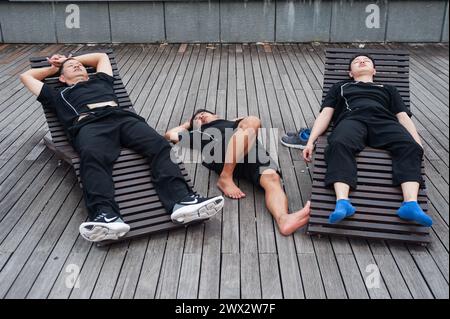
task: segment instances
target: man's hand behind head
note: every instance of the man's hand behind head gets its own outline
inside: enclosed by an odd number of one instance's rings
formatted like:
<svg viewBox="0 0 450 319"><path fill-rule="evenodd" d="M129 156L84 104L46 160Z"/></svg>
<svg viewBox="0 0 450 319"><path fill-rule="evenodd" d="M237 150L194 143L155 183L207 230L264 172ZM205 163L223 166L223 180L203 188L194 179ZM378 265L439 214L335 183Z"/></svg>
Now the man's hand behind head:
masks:
<svg viewBox="0 0 450 319"><path fill-rule="evenodd" d="M63 62L72 56L71 54L67 57L64 55L56 54L49 58L47 56L47 60L51 65L56 67L59 68Z"/></svg>

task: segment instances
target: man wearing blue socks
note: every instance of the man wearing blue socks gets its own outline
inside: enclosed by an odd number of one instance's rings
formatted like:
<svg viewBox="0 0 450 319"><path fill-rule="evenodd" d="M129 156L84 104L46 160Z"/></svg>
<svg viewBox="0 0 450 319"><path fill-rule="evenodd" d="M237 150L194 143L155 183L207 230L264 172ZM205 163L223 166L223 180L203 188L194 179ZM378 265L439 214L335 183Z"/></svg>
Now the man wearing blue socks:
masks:
<svg viewBox="0 0 450 319"><path fill-rule="evenodd" d="M395 87L373 82L373 78L376 73L374 59L367 55L356 55L349 62L349 75L351 79L337 83L331 87L322 104L321 111L314 124L308 141L303 151L304 160L310 163L316 139L325 132L332 120L335 126L333 132L328 138L328 145L325 151L325 158L327 165L325 180L326 186L333 186L335 191L337 200L335 209L329 216L330 223L336 223L354 214L356 210L352 205L349 196L350 190L355 190L357 183L357 165L355 156L367 146L388 150L392 155L393 183L401 186L404 200L397 213L400 218L418 223L425 226L432 226L432 220L420 207L417 201L420 185L423 181L421 175L421 164L423 153L423 148L415 126L410 118L411 114L405 105L399 93Z"/></svg>

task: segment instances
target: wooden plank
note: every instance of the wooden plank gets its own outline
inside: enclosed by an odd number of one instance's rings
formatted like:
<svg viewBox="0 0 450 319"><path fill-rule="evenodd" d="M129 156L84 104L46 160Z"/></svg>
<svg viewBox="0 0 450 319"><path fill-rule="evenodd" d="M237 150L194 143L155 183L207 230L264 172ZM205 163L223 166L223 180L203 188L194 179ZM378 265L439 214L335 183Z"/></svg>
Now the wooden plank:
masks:
<svg viewBox="0 0 450 319"><path fill-rule="evenodd" d="M95 286L90 297L92 299L109 299L112 297L116 284L118 278L121 270L122 264L128 249L129 242L122 242L112 246L109 250L102 266L101 271L98 276L96 280Z"/></svg>
<svg viewBox="0 0 450 319"><path fill-rule="evenodd" d="M129 244L125 259L122 266L112 297L112 298L117 299L131 299L135 296L136 289L140 276L143 265L143 261L145 256L146 249L149 239L147 238L141 238L137 239L133 239Z"/></svg>
<svg viewBox="0 0 450 319"><path fill-rule="evenodd" d="M168 46L160 53L162 57L157 60L151 72L145 81L143 79L143 87L140 91L138 96L134 98L135 103L134 105L136 110L138 114L146 116L142 111L145 105L149 105L148 99L153 99L155 94L159 90L161 86L161 82L167 74L167 69L173 61L175 57L175 51L173 46ZM157 51L161 51L161 47L160 49Z"/></svg>
<svg viewBox="0 0 450 319"><path fill-rule="evenodd" d="M282 85L279 74L277 71L272 51L269 53L263 52L259 46L257 49L260 61L268 105L271 105L269 112L273 127L284 127L291 130L295 127L291 118L289 119L283 118L280 110L283 106L287 107L287 103L280 102L279 98L283 98ZM279 258L280 270L280 275L282 282L284 298L304 298L304 292L299 269L295 262L297 258L295 248L294 242L292 237L285 237L275 230L275 237L277 242L277 246ZM291 161L288 152L282 150L279 154L280 159L281 169L284 170L283 164Z"/></svg>
<svg viewBox="0 0 450 319"><path fill-rule="evenodd" d="M241 279L239 275L240 273L240 255L236 253L222 253L221 271L220 286L220 299L240 299L241 295L240 290Z"/></svg>
<svg viewBox="0 0 450 319"><path fill-rule="evenodd" d="M61 207L55 205L58 209L65 213L56 214L55 218L49 223L44 216L40 216L35 223L42 226L49 225L44 234L39 234L39 241L21 271L16 278L13 284L7 293L6 298L25 298L25 297L38 276L44 264L57 243L67 224L72 217L73 212L75 211L80 199L80 195L74 189L74 181L69 184L61 186L52 198L50 204L61 201L61 198L67 197L67 199ZM14 265L19 269L20 261ZM34 233L32 228L27 237ZM29 243L28 238L25 238L25 244ZM68 189L71 189L70 193L67 195Z"/></svg>
<svg viewBox="0 0 450 319"><path fill-rule="evenodd" d="M259 253L260 267L261 284L262 296L263 299L282 299L282 292L281 281L279 276L278 267L278 258L277 254L273 253Z"/></svg>
<svg viewBox="0 0 450 319"><path fill-rule="evenodd" d="M420 271L427 284L427 286L431 291L434 298L439 299L448 299L449 297L448 281L444 277L444 276L439 270L435 262L429 253L423 248L412 248L415 250L410 251L415 263ZM414 283L418 283L415 280Z"/></svg>
<svg viewBox="0 0 450 319"><path fill-rule="evenodd" d="M239 186L240 188L247 196L239 201L239 207L240 217L239 221L241 266L241 298L246 299L261 299L261 288L257 241L256 219L254 207L254 199L255 201L253 186L246 181L240 181Z"/></svg>
<svg viewBox="0 0 450 319"><path fill-rule="evenodd" d="M179 288L177 294L177 299L184 299L188 298L193 299L197 297L199 277L200 276L199 267L202 258L201 253L184 253L183 256L182 267L180 272L179 283Z"/></svg>
<svg viewBox="0 0 450 319"><path fill-rule="evenodd" d="M71 293L73 288L77 289L83 285L86 278L80 277L79 271L86 260L93 245L80 236L78 236L76 242L71 251L62 268L63 270L56 274L57 278L50 291L47 298L52 299L68 299ZM72 277L68 279L68 275L72 275ZM79 213L82 213L80 209Z"/></svg>
<svg viewBox="0 0 450 319"><path fill-rule="evenodd" d="M99 248L91 249L88 254L85 262L82 266L78 265L76 266L80 267L79 277L79 288L73 287L69 299L90 299L96 283L98 277L100 276L107 254L109 248L105 247L103 248Z"/></svg>
<svg viewBox="0 0 450 319"><path fill-rule="evenodd" d="M200 279L199 292L198 299L208 299L213 298L217 299L222 296L220 292L221 280L221 249L222 233L221 235L222 227L222 214L215 214L206 224L205 222L204 235L205 240L203 244L203 248L201 268ZM211 174L210 177L208 186L209 192L209 196L218 196L220 193L216 186L217 180L218 178L216 174Z"/></svg>
<svg viewBox="0 0 450 319"><path fill-rule="evenodd" d="M185 230L180 229L169 233L162 265L161 272L162 275L158 281L157 298L164 299L173 299L177 297L178 279L180 274L182 257L183 257L183 245L185 238Z"/></svg>
<svg viewBox="0 0 450 319"><path fill-rule="evenodd" d="M246 299L261 299L261 288L259 256L257 242L258 242L256 218L255 207L255 192L262 191L257 187L244 180L240 180L238 184L240 188L247 196L238 202L239 210L239 222L241 265L241 298ZM249 107L247 99L246 88L244 58L244 51L241 45L235 45L236 65L237 115L239 117L251 115L257 116L255 104Z"/></svg>
<svg viewBox="0 0 450 319"><path fill-rule="evenodd" d="M29 196L33 196L33 191L47 180L48 176L44 176L34 187L29 187L50 158L51 154L47 151L40 154L35 161L23 161L18 164L16 168L3 183L0 192L1 196L0 211L0 220L4 220L5 216L9 216L11 209L16 205L20 208L19 212L25 210L29 202L25 198L23 202L24 203L16 202L28 188L29 190ZM55 169L53 168L46 167L46 173L50 174ZM2 239L8 234L4 232L0 235L0 239ZM21 215L16 214L14 218L20 218Z"/></svg>
<svg viewBox="0 0 450 319"><path fill-rule="evenodd" d="M416 235L410 235L412 234L404 235L386 232L379 232L363 230L357 230L341 228L332 228L320 226L311 225L308 229L308 234L318 234L331 235L351 237L371 239L374 240L382 240L384 239L394 241L401 241L409 243L421 243L426 244L430 242L430 239L427 237Z"/></svg>
<svg viewBox="0 0 450 319"><path fill-rule="evenodd" d="M394 258L411 293L414 299L432 299L433 296L424 279L420 271L416 266L412 257L405 245L396 243L389 244L389 246Z"/></svg>
<svg viewBox="0 0 450 319"><path fill-rule="evenodd" d="M394 259L385 243L380 241L373 241L369 243L374 259L379 271L381 274L392 299L411 299L412 297L410 292Z"/></svg>
<svg viewBox="0 0 450 319"><path fill-rule="evenodd" d="M314 253L302 253L297 255L297 257L302 276L306 299L325 299L326 295L324 287L322 281L319 265L316 257Z"/></svg>
<svg viewBox="0 0 450 319"><path fill-rule="evenodd" d="M317 238L313 237L313 241L315 249L317 261L318 263L327 299L346 299L348 298L344 283L339 271L337 261L328 238Z"/></svg>
<svg viewBox="0 0 450 319"><path fill-rule="evenodd" d="M13 256L5 260L0 260L0 267L2 267L2 271L0 274L1 283L0 288L0 296L5 297L10 287L13 283L15 279L25 265L30 255L38 244L45 231L58 211L62 204L61 198L65 197L68 191L72 188L73 180L72 182L62 186L56 193L56 195L50 203L51 205L47 210L46 215L40 215L40 210L33 210L32 213L27 215L18 223L14 227L16 231L11 233L1 244L1 250L5 252L14 252ZM67 171L60 170L53 175L52 181L59 184L58 179L60 182ZM48 198L44 205L48 202ZM43 191L44 195L47 192ZM7 257L5 255L0 257Z"/></svg>
<svg viewBox="0 0 450 319"><path fill-rule="evenodd" d="M180 298L221 298L221 280L227 284L222 293L240 297L289 298L295 291L292 284L285 287L287 280L298 280L293 270L299 270L304 298L448 298L448 148L446 87L448 80L448 47L429 45L419 48L402 45L395 46L411 54L411 104L416 125L424 141L427 188L429 199L428 211L435 221L431 234L432 244L425 248L417 246L351 239L308 237L301 230L293 235L293 245L286 245L264 204L263 192L257 191L235 206L240 218L237 224L239 237L237 253L227 260L225 268L221 269L221 243L233 247L221 234L223 216L219 214L205 224L187 228L183 243L170 245L178 250L170 258L166 256L167 233L131 241L126 252L118 248L105 251L78 237L77 227L85 218L84 203L73 204L74 194L67 198L75 214L64 215L60 205L52 220L37 216L51 197L51 204L64 201L56 195L59 185L55 176L56 161L40 142L47 129L39 107L15 76L27 68L29 57L45 47L49 51L60 51L64 46L10 46L11 64L0 65L0 103L2 107L0 125L1 148L0 161L0 194L1 232L0 257L3 267L12 278L5 281L7 297L50 298L82 297L145 298L160 297L162 292ZM217 46L210 49L200 45L197 56L193 50L189 60L176 59L178 46L115 46L117 69L124 77L114 85L121 93L130 92L136 108L153 116L152 107L159 115L155 123L161 132L186 120L196 107L206 106L224 116L253 114L260 116L265 126L293 130L314 121L322 94L314 85L322 82L325 45L273 45L268 52L253 45ZM326 219L329 210L333 208L332 192L324 189L311 191L311 187L323 187L323 181L312 179L298 152L282 148L279 153L282 171L288 175L286 187L292 209L300 208L310 196L325 196L326 202L319 207L318 217ZM144 225L138 216L154 213L157 221L169 220L161 206L153 202L131 206L128 201L154 195L148 174L133 181L135 185L128 190L124 188L130 177L121 178L116 185L123 210L138 225ZM202 193L218 194L215 186L217 175L194 163L185 166ZM391 223L409 224L395 218L395 205L383 211L372 205L358 204L365 211L354 216L356 222L380 222L380 213ZM371 185L361 186L353 195L363 201L378 193L393 203L401 196L400 190L387 185L376 192ZM368 265L377 265L381 276L380 288L365 287ZM68 269L77 264L82 271L80 288L67 287ZM127 152L116 167L125 171L129 165L140 166L143 162ZM164 80L173 79L166 98L159 98L162 104L147 106L151 94L157 102ZM370 150L362 168L367 169L373 158L383 164L385 154ZM165 273L167 260L179 258L172 273ZM405 75L399 74L392 83L406 88ZM230 278L236 259L240 279ZM378 178L390 170L378 164ZM35 223L46 220L43 229L36 232ZM60 178L63 184L74 178L73 173ZM38 241L25 249L29 235ZM173 107L173 114L164 119L167 106ZM55 135L62 144L61 127ZM74 187L72 191L80 199L81 191ZM16 271L9 263L17 261L19 266ZM381 180L372 176L365 179L374 182ZM368 45L374 49L390 46ZM251 224L252 210L257 219ZM93 274L86 273L92 266L95 270ZM247 183L239 184L249 192ZM102 272L111 276L108 282ZM171 280L163 279L167 276L176 276ZM106 46L94 46L95 51ZM72 46L77 50L85 46ZM325 81L325 91L330 85ZM59 128L51 122L51 128Z"/></svg>
<svg viewBox="0 0 450 319"><path fill-rule="evenodd" d="M158 234L151 236L146 250L141 272L138 283L136 288L134 297L141 299L154 299L156 296L156 292L160 276L165 274L160 272L163 261L167 238L167 232L164 233Z"/></svg>
<svg viewBox="0 0 450 319"><path fill-rule="evenodd" d="M84 209L80 207L78 207L72 217L63 233L56 244L56 245L49 256L35 281L30 283L32 285L26 297L32 299L43 299L48 297L52 288L56 281L59 274L64 273L67 268L63 268L66 261L77 240L79 234L78 229L79 225L86 220Z"/></svg>
<svg viewBox="0 0 450 319"><path fill-rule="evenodd" d="M352 238L348 241L350 241L351 247L361 273L364 278L365 284L369 295L371 299L390 299L390 295L385 283L383 276L383 274L379 272L379 267L378 267L370 249L365 240ZM370 276L374 276L375 275L379 275L376 281L372 281ZM372 283L375 285L367 285L366 282Z"/></svg>
<svg viewBox="0 0 450 319"><path fill-rule="evenodd" d="M342 275L347 294L349 299L368 299L369 297L362 277L352 252L347 254L336 254L336 258L338 263L339 269Z"/></svg>

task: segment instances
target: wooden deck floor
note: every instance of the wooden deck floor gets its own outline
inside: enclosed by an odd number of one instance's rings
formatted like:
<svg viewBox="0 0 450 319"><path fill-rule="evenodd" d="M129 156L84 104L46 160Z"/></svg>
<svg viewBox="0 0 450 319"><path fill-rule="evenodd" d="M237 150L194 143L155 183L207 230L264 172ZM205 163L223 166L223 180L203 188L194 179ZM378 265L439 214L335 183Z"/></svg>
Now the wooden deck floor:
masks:
<svg viewBox="0 0 450 319"><path fill-rule="evenodd" d="M248 196L239 202L227 200L223 213L202 225L100 248L82 239L78 233L78 226L86 217L82 195L72 170L65 164L58 166L58 161L41 141L47 130L41 106L20 83L17 76L28 68L28 57L77 50L83 46L49 45L0 45L0 298L449 298L449 72L448 45L372 45L409 50L411 57L411 93L413 118L425 144L425 162L431 214L434 220L431 246L421 247L373 241L310 237L300 231L289 237L281 237L263 203L263 194L247 183L239 183ZM112 45L116 53L121 75L137 111L161 133L187 119L195 108L205 107L229 118L250 114L260 116L264 126L290 131L312 124L319 111L325 45L215 45ZM300 208L310 196L311 173L297 152L280 147L279 158L292 210ZM201 193L217 194L216 177L200 165L189 164L189 171ZM368 288L364 283L373 270L371 264L376 264L382 277L378 288ZM79 286L71 286L79 271Z"/></svg>

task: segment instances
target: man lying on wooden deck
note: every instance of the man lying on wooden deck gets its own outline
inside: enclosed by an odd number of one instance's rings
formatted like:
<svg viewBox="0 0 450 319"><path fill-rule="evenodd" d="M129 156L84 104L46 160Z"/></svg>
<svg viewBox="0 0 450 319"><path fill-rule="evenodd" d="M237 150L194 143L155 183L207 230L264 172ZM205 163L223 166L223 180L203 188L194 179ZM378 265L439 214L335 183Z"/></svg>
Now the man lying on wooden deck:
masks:
<svg viewBox="0 0 450 319"><path fill-rule="evenodd" d="M281 185L281 175L277 166L262 145L257 140L261 123L258 117L253 116L232 120L219 119L219 116L207 110L201 109L196 111L190 120L182 125L169 130L165 135L166 139L174 143L180 142L183 146L200 149L202 153L202 164L220 175L217 186L228 198L239 199L246 196L234 182L233 178L244 178L265 191L265 200L267 208L273 216L277 223L281 234L290 235L308 222L310 211L309 201L304 208L294 213L288 214L288 199Z"/></svg>
<svg viewBox="0 0 450 319"><path fill-rule="evenodd" d="M414 124L410 118L411 113L405 105L397 89L393 86L374 82L374 77L376 73L375 62L371 56L358 54L349 60L349 80L336 83L330 89L322 104L321 112L314 124L308 141L303 151L305 161L310 162L314 148L314 144L318 137L324 133L333 119L334 125L333 131L328 138L328 145L325 151L325 158L327 165L325 180L326 187L334 187L337 200L335 209L329 216L330 223L336 223L354 214L355 210L349 199L349 191L355 189L357 184L357 165L355 156L367 146L388 150L392 157L393 180L395 185L401 185L404 201L396 214L403 219L413 221L425 226L432 226L432 220L421 208L417 202L420 185L423 181L421 174L421 165L423 154L423 149L420 138Z"/></svg>
<svg viewBox="0 0 450 319"><path fill-rule="evenodd" d="M174 222L183 224L209 218L221 210L224 200L222 196L207 198L195 194L186 182L177 164L171 160L171 146L165 139L146 123L145 119L136 114L119 108L113 87L114 78L110 61L105 53L91 53L69 58L62 55L55 55L48 59L51 66L27 71L19 76L22 82L38 99L44 106L54 110L69 136L72 144L80 156L80 175L83 186L83 196L89 215L89 221L81 224L79 229L82 236L89 241L115 240L123 236L130 230L130 226L123 221L117 204L114 198L114 185L112 177L113 164L120 154L121 146L132 149L151 160L152 181L160 199L167 211L171 213L171 218ZM61 90L57 90L44 83L44 78L59 75L59 80L66 85ZM96 68L97 74L90 78L85 66Z"/></svg>

